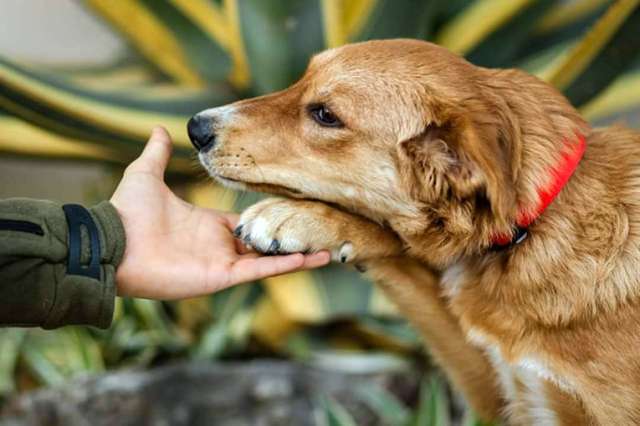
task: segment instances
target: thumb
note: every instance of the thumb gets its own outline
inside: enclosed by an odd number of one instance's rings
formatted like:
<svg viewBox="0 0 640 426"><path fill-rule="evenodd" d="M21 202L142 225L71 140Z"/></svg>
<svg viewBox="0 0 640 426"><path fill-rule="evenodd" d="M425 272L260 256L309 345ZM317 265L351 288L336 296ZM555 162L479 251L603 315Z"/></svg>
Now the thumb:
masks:
<svg viewBox="0 0 640 426"><path fill-rule="evenodd" d="M150 173L158 177L162 177L167 166L171 155L171 147L172 143L171 138L167 131L162 126L157 126L152 129L151 135L141 155L131 164L130 169Z"/></svg>

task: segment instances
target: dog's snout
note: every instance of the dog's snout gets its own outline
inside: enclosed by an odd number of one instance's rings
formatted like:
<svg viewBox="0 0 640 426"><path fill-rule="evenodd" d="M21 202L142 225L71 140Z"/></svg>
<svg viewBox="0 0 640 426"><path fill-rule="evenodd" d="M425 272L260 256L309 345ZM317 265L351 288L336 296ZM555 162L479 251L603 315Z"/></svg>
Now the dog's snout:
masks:
<svg viewBox="0 0 640 426"><path fill-rule="evenodd" d="M187 125L188 134L191 141L195 148L199 151L205 151L211 148L215 145L216 139L215 130L213 124L214 121L212 117L204 117L199 114L195 114L189 121Z"/></svg>

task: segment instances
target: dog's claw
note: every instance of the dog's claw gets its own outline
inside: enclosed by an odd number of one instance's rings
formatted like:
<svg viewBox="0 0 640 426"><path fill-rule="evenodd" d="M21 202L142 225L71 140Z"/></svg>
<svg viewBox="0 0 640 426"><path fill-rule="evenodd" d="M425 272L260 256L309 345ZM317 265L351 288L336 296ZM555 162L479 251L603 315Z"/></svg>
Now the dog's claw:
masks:
<svg viewBox="0 0 640 426"><path fill-rule="evenodd" d="M242 230L244 225L239 225L234 229L233 234L236 237L240 237L242 233Z"/></svg>
<svg viewBox="0 0 640 426"><path fill-rule="evenodd" d="M280 243L277 239L273 239L267 251L267 254L277 254L280 248Z"/></svg>
<svg viewBox="0 0 640 426"><path fill-rule="evenodd" d="M360 263L356 263L354 266L358 272L363 273L367 271L367 269L364 265Z"/></svg>

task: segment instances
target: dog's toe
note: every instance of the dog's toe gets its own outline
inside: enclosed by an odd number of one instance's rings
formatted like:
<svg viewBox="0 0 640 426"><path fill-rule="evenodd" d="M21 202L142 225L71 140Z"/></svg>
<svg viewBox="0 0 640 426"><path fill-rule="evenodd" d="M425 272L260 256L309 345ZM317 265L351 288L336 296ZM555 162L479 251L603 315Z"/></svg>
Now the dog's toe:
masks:
<svg viewBox="0 0 640 426"><path fill-rule="evenodd" d="M332 254L333 260L338 261L342 263L346 263L351 261L354 257L354 248L352 242L344 242L336 252Z"/></svg>

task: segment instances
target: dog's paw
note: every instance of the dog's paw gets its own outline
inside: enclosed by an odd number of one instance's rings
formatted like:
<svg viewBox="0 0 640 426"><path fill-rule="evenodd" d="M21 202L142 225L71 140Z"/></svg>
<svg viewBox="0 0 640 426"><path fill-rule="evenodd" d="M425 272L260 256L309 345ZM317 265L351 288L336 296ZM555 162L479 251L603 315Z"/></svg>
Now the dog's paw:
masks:
<svg viewBox="0 0 640 426"><path fill-rule="evenodd" d="M309 253L325 250L330 252L333 261L345 263L355 261L358 253L354 245L341 230L345 227L340 215L332 214L335 210L321 203L274 198L265 200L254 205L243 212L234 233L237 238L241 238L245 244L264 254L280 254L300 252Z"/></svg>

